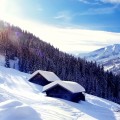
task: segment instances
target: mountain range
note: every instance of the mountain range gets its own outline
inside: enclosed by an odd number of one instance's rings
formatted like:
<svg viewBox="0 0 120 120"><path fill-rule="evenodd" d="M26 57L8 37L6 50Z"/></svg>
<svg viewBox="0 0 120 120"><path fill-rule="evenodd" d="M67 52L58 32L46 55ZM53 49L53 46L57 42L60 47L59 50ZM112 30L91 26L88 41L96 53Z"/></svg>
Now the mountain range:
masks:
<svg viewBox="0 0 120 120"><path fill-rule="evenodd" d="M86 54L79 54L80 57L84 58L89 61L93 61L98 63L99 65L103 65L105 71L109 71L114 73L115 75L119 75L120 73L120 44L112 44L114 45L107 46L105 47L94 51Z"/></svg>

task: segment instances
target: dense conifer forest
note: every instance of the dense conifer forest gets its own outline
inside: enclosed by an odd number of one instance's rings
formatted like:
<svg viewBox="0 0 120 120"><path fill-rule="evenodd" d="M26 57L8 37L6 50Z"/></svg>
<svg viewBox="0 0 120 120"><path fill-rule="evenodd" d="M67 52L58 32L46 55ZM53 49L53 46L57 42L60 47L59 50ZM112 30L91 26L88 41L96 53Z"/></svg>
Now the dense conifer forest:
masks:
<svg viewBox="0 0 120 120"><path fill-rule="evenodd" d="M62 80L67 80L74 81L79 83L83 86L85 87L87 93L101 97L118 103L120 104L120 77L114 75L110 72L104 72L104 71L103 67L98 65L95 63L86 61L86 60L80 58L76 58L73 56L62 52L57 48L55 48L51 45L50 44L43 41L42 40L31 33L22 30L18 27L16 27L2 21L0 21L0 54L5 56L5 65L6 67L10 67L9 59L15 60L16 56L19 60L19 70L23 72L30 73L31 73L39 69L44 70L52 71L56 73ZM39 29L42 30L42 28Z"/></svg>

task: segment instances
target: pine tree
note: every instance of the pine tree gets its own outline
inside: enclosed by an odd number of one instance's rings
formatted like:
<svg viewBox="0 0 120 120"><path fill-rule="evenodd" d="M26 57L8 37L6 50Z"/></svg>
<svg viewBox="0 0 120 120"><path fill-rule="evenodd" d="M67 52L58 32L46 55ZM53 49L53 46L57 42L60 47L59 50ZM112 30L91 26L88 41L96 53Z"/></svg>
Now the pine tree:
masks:
<svg viewBox="0 0 120 120"><path fill-rule="evenodd" d="M9 57L6 53L5 58L5 67L9 68L10 66Z"/></svg>

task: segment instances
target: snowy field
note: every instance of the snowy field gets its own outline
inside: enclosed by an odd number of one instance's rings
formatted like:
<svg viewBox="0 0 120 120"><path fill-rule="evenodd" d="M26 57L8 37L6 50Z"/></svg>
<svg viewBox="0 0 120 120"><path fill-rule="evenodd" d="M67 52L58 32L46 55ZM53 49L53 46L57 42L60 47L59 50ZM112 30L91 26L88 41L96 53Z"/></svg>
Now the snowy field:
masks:
<svg viewBox="0 0 120 120"><path fill-rule="evenodd" d="M81 101L80 103L75 103L60 99L47 97L40 91L42 91L42 87L38 85L34 85L34 84L28 82L27 79L30 75L17 71L17 70L5 68L0 66L0 120L120 120L120 105L117 104L91 95L86 94L86 100L85 102Z"/></svg>

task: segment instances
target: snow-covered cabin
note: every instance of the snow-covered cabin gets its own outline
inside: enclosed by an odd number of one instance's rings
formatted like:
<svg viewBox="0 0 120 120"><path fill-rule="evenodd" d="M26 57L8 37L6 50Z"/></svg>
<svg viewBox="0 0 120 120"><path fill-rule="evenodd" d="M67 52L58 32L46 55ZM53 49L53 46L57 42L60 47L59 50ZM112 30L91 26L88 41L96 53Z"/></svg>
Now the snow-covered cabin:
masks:
<svg viewBox="0 0 120 120"><path fill-rule="evenodd" d="M53 82L43 87L43 92L46 92L46 95L51 97L55 97L64 99L75 102L79 102L81 100L85 101L85 97L84 95L85 89L79 84L75 82L69 81L62 81L58 80L58 81Z"/></svg>
<svg viewBox="0 0 120 120"><path fill-rule="evenodd" d="M30 82L43 86L44 86L50 83L61 79L54 73L49 71L38 70L34 72L29 79Z"/></svg>

